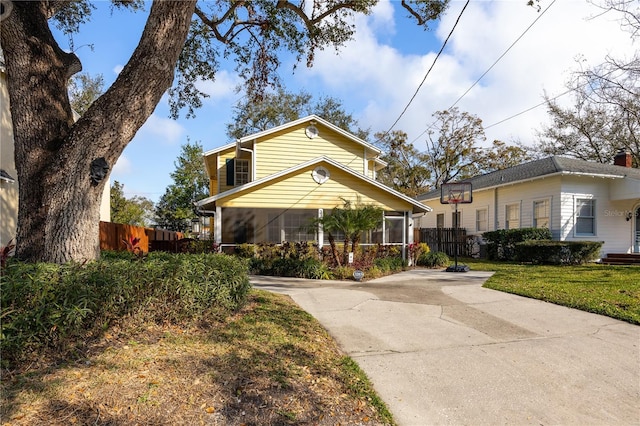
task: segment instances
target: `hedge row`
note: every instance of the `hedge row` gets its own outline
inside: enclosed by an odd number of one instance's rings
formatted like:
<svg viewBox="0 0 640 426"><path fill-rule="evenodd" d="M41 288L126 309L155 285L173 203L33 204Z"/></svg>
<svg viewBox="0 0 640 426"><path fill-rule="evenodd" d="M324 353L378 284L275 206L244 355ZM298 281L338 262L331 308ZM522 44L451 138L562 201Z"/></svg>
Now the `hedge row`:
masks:
<svg viewBox="0 0 640 426"><path fill-rule="evenodd" d="M603 242L586 241L582 242L570 241L527 241L516 244L515 251L515 261L525 262L564 265L570 265L583 264L598 258Z"/></svg>
<svg viewBox="0 0 640 426"><path fill-rule="evenodd" d="M483 238L487 243L487 255L490 260L506 260L510 261L515 260L516 251L515 253L516 244L526 241L537 240L551 240L552 236L551 231L547 228L518 228L520 229L501 230L489 231L482 234Z"/></svg>
<svg viewBox="0 0 640 426"><path fill-rule="evenodd" d="M39 263L9 262L0 279L1 318L0 341L3 363L20 361L27 353L53 347L61 356L76 349L74 345L98 336L114 322L126 316L133 316L143 321L175 323L179 321L198 319L208 314L223 315L239 308L245 302L250 286L247 261L219 254L169 254L155 251L142 261L127 254L105 254L101 260L84 264L73 263L62 265Z"/></svg>

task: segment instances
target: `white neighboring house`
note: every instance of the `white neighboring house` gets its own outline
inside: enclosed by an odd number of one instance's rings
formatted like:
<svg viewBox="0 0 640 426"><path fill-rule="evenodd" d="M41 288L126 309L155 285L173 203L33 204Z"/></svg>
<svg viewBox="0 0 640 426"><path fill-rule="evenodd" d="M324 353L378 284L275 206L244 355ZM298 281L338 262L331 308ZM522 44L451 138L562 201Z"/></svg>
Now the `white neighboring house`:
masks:
<svg viewBox="0 0 640 426"><path fill-rule="evenodd" d="M4 246L10 241L15 239L17 229L19 186L15 164L13 131L7 86L7 77L1 50L0 52L0 246ZM100 210L100 221L110 221L110 185L108 181L103 192Z"/></svg>
<svg viewBox="0 0 640 426"><path fill-rule="evenodd" d="M465 227L468 235L478 235L491 230L533 227L549 227L554 239L564 241L604 241L601 257L614 253L640 253L640 169L631 167L631 154L621 151L616 156L612 165L555 156L537 160L472 178L465 181L472 183L473 196L471 204L459 204L458 209L461 229ZM440 204L440 188L417 197L419 201L432 206L433 212L414 219L421 228L453 227L455 213L451 206Z"/></svg>

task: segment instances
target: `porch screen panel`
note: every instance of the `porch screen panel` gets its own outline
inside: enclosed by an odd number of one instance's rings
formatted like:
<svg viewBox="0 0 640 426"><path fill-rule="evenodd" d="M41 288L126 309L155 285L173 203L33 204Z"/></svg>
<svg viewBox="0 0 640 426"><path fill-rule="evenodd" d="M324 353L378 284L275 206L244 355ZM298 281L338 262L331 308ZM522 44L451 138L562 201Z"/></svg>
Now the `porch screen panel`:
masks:
<svg viewBox="0 0 640 426"><path fill-rule="evenodd" d="M387 215L386 220L386 239L385 243L394 244L403 243L404 223L404 218L400 217L388 217Z"/></svg>
<svg viewBox="0 0 640 426"><path fill-rule="evenodd" d="M311 220L317 216L317 210L305 210L303 211L289 211L284 214L284 225L283 223L285 237L285 241L315 241L316 237L315 232L310 232L308 229Z"/></svg>

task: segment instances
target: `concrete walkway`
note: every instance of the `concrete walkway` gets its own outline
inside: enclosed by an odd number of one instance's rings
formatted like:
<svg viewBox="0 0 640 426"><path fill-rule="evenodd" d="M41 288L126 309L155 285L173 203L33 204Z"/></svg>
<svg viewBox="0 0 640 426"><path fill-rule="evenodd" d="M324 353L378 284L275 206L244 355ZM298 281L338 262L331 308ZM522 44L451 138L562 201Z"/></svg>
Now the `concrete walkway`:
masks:
<svg viewBox="0 0 640 426"><path fill-rule="evenodd" d="M400 425L640 425L640 327L605 317L522 297L482 288L482 283L492 274L485 272L452 273L418 269L362 283L306 280L275 277L254 276L251 280L255 287L286 294L321 323L337 341L343 350L361 366Z"/></svg>

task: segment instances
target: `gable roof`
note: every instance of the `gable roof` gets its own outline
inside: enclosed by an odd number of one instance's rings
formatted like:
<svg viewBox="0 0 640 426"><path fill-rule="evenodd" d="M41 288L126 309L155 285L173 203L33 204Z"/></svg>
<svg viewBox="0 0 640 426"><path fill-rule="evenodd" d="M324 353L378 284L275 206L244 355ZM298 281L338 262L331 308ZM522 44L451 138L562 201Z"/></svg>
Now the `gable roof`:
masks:
<svg viewBox="0 0 640 426"><path fill-rule="evenodd" d="M430 212L432 209L413 198L399 192L385 185L359 173L326 156L321 156L265 177L234 188L229 190L206 198L196 202L196 207L201 207L227 197L252 188L257 187L281 177L291 174L308 167L323 162L339 169L361 180L411 204L414 208L420 212Z"/></svg>
<svg viewBox="0 0 640 426"><path fill-rule="evenodd" d="M235 147L236 145L251 141L255 139L262 138L284 130L298 126L302 124L314 121L318 124L320 124L345 137L350 140L366 148L373 151L377 154L381 154L382 152L379 148L365 141L337 126L316 115L313 114L308 116L295 120L273 128L245 136L236 141L208 151L204 152L204 156L211 155Z"/></svg>
<svg viewBox="0 0 640 426"><path fill-rule="evenodd" d="M640 179L640 169L630 168L615 165L592 162L571 158L552 156L504 169L467 179L464 182L471 182L474 191L482 189L486 189L519 182L557 175L579 175L618 179L629 177L635 179ZM416 197L420 200L427 200L439 198L441 190L439 188Z"/></svg>

